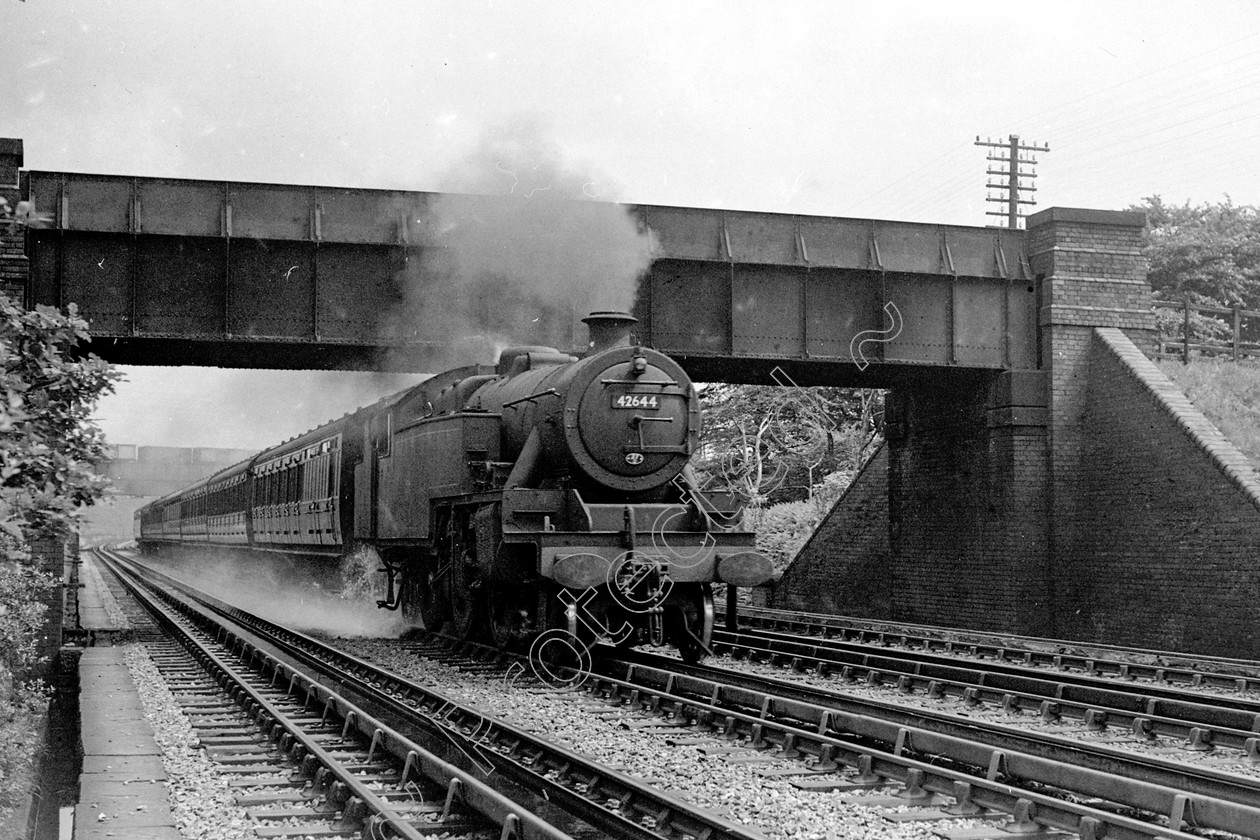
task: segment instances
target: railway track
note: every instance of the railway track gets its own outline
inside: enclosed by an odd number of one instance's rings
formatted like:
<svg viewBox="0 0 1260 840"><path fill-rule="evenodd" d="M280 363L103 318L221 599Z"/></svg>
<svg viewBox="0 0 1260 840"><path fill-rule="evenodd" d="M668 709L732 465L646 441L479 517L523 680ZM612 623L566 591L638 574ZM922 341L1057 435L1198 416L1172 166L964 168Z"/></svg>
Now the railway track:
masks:
<svg viewBox="0 0 1260 840"><path fill-rule="evenodd" d="M953 698L967 705L988 705L1013 713L1036 713L1046 720L1074 720L1087 728L1101 732L1111 728L1127 729L1142 739L1171 739L1183 741L1191 751L1209 752L1218 746L1244 751L1250 761L1260 762L1260 697L1247 690L1213 694L1192 690L1193 684L1173 685L1152 681L1127 681L1068 670L1052 670L1032 664L1013 665L1008 658L969 661L944 653L908 648L893 650L839 639L807 638L769 630L714 631L713 650L740 659L766 661L837 678L843 681L894 685L903 692Z"/></svg>
<svg viewBox="0 0 1260 840"><path fill-rule="evenodd" d="M898 810L900 820L1010 815L1002 830L1013 834L1060 830L1088 838L1189 837L1205 830L1260 837L1260 785L1223 773L1018 731L1010 727L988 727L954 718L950 727L940 726L952 716L910 713L889 704L854 703L832 692L804 692L798 687L704 666L691 666L671 658L636 653L624 660L611 656L596 659L595 671L584 687L591 698L628 713L625 726L645 726L644 716L660 718L662 726L689 728L688 735L673 739L681 746L698 746L717 755L737 742L772 756L794 760L797 766L766 769L765 774L797 778L798 788L823 792L883 791L860 799L861 804ZM502 653L473 644L433 636L413 650L449 663L483 662L486 667L503 667Z"/></svg>
<svg viewBox="0 0 1260 840"><path fill-rule="evenodd" d="M349 779L340 779L352 793L348 797L338 788L338 797L355 803L349 817L405 829L410 817L353 781L353 774L369 768L374 782L400 784L406 797L408 785L422 774L444 785L444 803L485 804L483 817L499 827L504 837L561 837L566 830L578 835L681 840L754 840L762 835L667 795L625 773L608 768L543 738L489 717L424 686L407 681L312 638L235 609L209 596L197 595L148 570L142 583L134 566L115 554L106 562L128 578L140 596L158 602L165 621L232 651L213 655L216 668L227 668L229 659L257 668L257 679L284 692L300 721L325 726L328 719L341 721L323 735L345 737L357 732L364 738ZM327 780L337 755L317 751L308 737L295 770L272 779L287 778L303 792L331 789ZM248 715L261 720L265 731L273 734L280 714L290 709L272 702L256 688L246 688ZM404 728L433 740L422 746L399 733ZM374 762L393 760L392 770L376 769ZM547 823L567 821L562 831ZM272 743L289 744L282 733Z"/></svg>
<svg viewBox="0 0 1260 840"><path fill-rule="evenodd" d="M728 738L743 738L763 749L815 757L829 768L846 742L871 749L870 760L905 758L950 767L964 775L1031 791L1053 791L1112 813L1135 812L1161 824L1236 832L1245 836L1260 836L1260 783L1211 769L1138 755L1104 745L1084 743L1019 728L854 697L841 690L815 688L713 666L693 666L663 657L638 653L620 662L606 661L601 671L623 683L660 692L664 703L676 713L693 715ZM1034 802L1050 827L1081 832L1081 822L1097 818L1087 814L1050 814L1051 802ZM869 781L871 772L859 766L857 776ZM949 792L944 775L934 789ZM887 778L904 784L905 772Z"/></svg>
<svg viewBox="0 0 1260 840"><path fill-rule="evenodd" d="M438 831L454 836L563 840L571 835L547 823L427 749L407 739L354 704L226 627L211 628L159 599L114 555L99 551L98 556L148 616L132 618L134 626L148 627L138 634L211 760L219 767L258 837L427 837Z"/></svg>
<svg viewBox="0 0 1260 840"><path fill-rule="evenodd" d="M722 761L767 761L758 774L789 781L801 790L834 795L885 811L889 820L909 821L977 818L1000 824L1002 835L1066 831L1082 838L1260 837L1260 786L1250 780L1210 768L1133 754L1107 745L1087 744L943 713L854 698L842 685L818 687L633 652L624 658L599 656L580 692L533 687L538 697L559 697L606 721L615 716L630 731L662 733L680 749L691 748ZM435 729L476 764L481 761L514 786L594 826L599 824L599 799L633 828L600 826L597 832L614 836L719 837L755 836L754 831L687 813L684 804L617 770L597 777L598 766L574 752L390 673L366 660L205 599L215 610L250 626L234 632L280 646L303 668L322 660L322 680L350 693L382 691L376 702L393 714L413 716L415 727ZM409 651L495 680L522 673L520 660L474 644L432 636L404 644ZM771 652L763 654L781 669L819 670L795 653ZM382 736L365 744L374 759L389 739ZM858 671L839 668L840 679L858 680ZM912 682L889 680L903 690L917 690ZM518 757L524 766L511 769L504 759ZM1022 706L1007 702L1011 714Z"/></svg>
<svg viewBox="0 0 1260 840"><path fill-rule="evenodd" d="M1237 691L1260 691L1260 664L1255 661L1006 634L997 634L934 626L886 622L848 617L740 605L737 610L738 625L747 631L771 631L796 636L939 653L1128 680ZM740 628L731 624L727 613L719 609L717 618L726 621L726 630L733 632Z"/></svg>

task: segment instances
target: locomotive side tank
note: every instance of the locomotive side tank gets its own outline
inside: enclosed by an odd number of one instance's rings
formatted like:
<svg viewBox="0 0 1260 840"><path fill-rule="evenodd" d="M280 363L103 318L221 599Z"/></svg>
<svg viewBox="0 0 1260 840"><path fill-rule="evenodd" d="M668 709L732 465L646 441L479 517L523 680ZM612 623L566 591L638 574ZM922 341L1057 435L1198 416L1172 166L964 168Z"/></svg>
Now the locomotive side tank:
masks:
<svg viewBox="0 0 1260 840"><path fill-rule="evenodd" d="M601 637L620 643L673 644L690 660L705 655L713 628L712 582L751 587L769 580L772 566L754 548L754 535L734 526L738 511L700 491L687 464L698 443L700 412L696 388L679 365L663 353L630 342L633 318L623 313L595 313L585 320L591 331L590 349L580 358L545 346L504 349L495 367L473 366L448 372L263 453L193 488L239 541L240 522L252 548L304 554L365 552L385 572L386 594L378 604L459 636L487 638L501 646L524 646L550 629L565 632L581 643ZM160 542L225 540L205 519L170 522L168 509L204 511L181 497L163 499L138 515L142 545Z"/></svg>

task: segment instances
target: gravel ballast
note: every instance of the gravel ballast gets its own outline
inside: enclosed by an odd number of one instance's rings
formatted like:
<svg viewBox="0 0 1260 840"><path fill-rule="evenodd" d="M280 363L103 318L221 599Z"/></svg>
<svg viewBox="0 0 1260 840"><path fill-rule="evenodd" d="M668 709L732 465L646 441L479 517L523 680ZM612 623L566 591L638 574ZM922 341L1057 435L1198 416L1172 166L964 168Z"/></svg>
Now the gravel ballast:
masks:
<svg viewBox="0 0 1260 840"><path fill-rule="evenodd" d="M1260 779L1260 766L1250 765L1241 749L1216 748L1208 753L1186 749L1186 742L1167 739L1144 740L1136 737L1127 729L1115 726L1103 731L1088 730L1080 720L1065 719L1055 722L1045 722L1033 710L1014 715L992 705L965 706L957 697L933 698L923 694L908 694L891 687L843 683L836 679L726 656L708 659L707 664L755 675L769 677L827 691L839 691L852 697L899 705L906 708L948 713L975 720L1017 727L1027 731L1051 734L1087 743L1099 743L1138 754L1152 755L1166 760L1207 766L1236 775ZM1219 689L1196 689L1208 703L1211 696L1219 696Z"/></svg>
<svg viewBox="0 0 1260 840"><path fill-rule="evenodd" d="M122 644L124 662L138 691L145 718L151 725L166 775L169 805L179 833L188 840L237 840L256 837L246 812L236 804L227 779L201 747L190 721L181 709L142 641ZM85 579L99 594L103 608L118 630L136 629L89 554L81 567Z"/></svg>
<svg viewBox="0 0 1260 840"><path fill-rule="evenodd" d="M557 695L536 693L508 683L502 676L469 673L439 662L420 659L412 650L391 641L340 640L337 645L512 725L546 737L607 766L619 768L693 804L760 831L772 838L870 838L874 840L928 840L935 830L980 825L974 820L895 824L881 817L882 811L844 801L862 794L814 793L801 791L782 778L762 778L757 769L801 766L797 763L781 759L763 760L767 756L750 749L706 755L703 746L671 746L667 742L679 732L624 728L619 718L591 715L594 708L609 709L578 692ZM754 763L738 763L738 756L758 756Z"/></svg>
<svg viewBox="0 0 1260 840"><path fill-rule="evenodd" d="M155 741L162 754L162 762L168 778L169 804L180 834L189 840L236 840L255 837L250 818L236 803L227 779L203 750L188 718L182 711L143 644L134 643L125 646L124 660L138 689L146 718L153 728Z"/></svg>
<svg viewBox="0 0 1260 840"><path fill-rule="evenodd" d="M763 778L756 771L772 767L800 767L795 761L763 760L766 756L751 750L733 753L696 746L670 746L666 742L680 733L646 728L626 729L617 716L591 714L594 707L580 692L561 695L528 691L528 680L512 686L501 675L473 673L436 661L420 659L413 649L390 639L340 639L335 644L496 718L548 738L604 764L651 781L658 788L777 838L875 838L879 840L926 839L943 829L982 825L972 820L895 824L883 818L884 811L862 807L847 801L861 794L807 793L795 788L785 778ZM1136 752L1155 752L1165 759L1208 764L1215 769L1250 777L1260 776L1237 751L1220 749L1208 754L1178 749L1178 743L1166 740L1149 744L1127 736L1127 731L1092 732L1069 721L1045 724L1036 714L1011 715L998 708L967 707L951 699L942 700L902 693L893 688L845 684L772 666L716 657L711 664L754 672L913 708L925 708L1088 741L1099 741ZM739 755L758 755L756 763L738 763ZM307 609L306 619L319 612Z"/></svg>

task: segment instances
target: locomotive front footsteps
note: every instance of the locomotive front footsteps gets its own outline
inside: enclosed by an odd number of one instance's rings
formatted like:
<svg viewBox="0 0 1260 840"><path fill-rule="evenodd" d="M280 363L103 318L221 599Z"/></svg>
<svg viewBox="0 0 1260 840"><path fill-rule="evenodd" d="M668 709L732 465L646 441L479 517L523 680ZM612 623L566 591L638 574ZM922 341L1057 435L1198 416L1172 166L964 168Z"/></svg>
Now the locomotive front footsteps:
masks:
<svg viewBox="0 0 1260 840"><path fill-rule="evenodd" d="M360 550L378 557L388 586L379 606L402 610L409 619L467 638L487 639L502 647L526 647L546 632L580 651L599 638L619 644L672 644L690 661L706 655L713 628L712 582L751 587L768 581L773 571L727 499L700 492L687 463L697 445L700 415L696 389L680 366L666 355L628 341L634 318L621 312L590 315L591 349L581 358L544 347L514 347L503 351L496 366L472 366L450 371L282 444L141 509L136 516L137 538L143 551L172 543L243 548L333 560Z"/></svg>

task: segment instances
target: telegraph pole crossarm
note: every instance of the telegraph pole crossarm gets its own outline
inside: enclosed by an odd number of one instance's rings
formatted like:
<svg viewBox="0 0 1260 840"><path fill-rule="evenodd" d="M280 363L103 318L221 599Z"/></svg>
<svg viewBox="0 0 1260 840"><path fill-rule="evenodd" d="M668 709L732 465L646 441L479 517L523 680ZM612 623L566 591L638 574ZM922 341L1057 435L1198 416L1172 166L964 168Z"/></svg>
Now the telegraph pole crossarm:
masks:
<svg viewBox="0 0 1260 840"><path fill-rule="evenodd" d="M1018 220L1021 216L1018 211L1019 204L1034 205L1036 200L1023 200L1020 192L1036 192L1035 186L1021 186L1021 179L1032 179L1037 177L1036 172L1021 170L1021 165L1034 166L1038 161L1032 153L1050 151L1048 144L1027 143L1022 144L1018 135L1010 135L1005 142L997 142L987 139L983 141L977 136L974 145L1005 150L1005 155L992 152L987 153L987 160L1005 165L1005 169L987 168L986 175L1006 176L1006 184L985 183L988 189L1006 190L1006 195L997 197L988 196L985 201L1006 203L1007 208L1004 213L989 211L985 215L1006 216L1008 228L1018 228ZM1029 153L1024 157L1020 153Z"/></svg>

